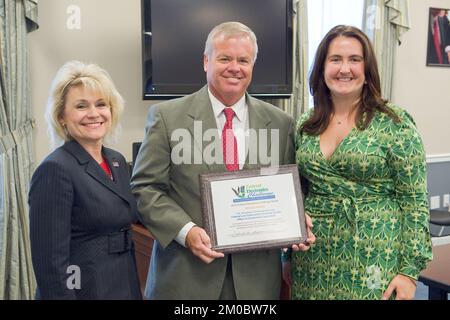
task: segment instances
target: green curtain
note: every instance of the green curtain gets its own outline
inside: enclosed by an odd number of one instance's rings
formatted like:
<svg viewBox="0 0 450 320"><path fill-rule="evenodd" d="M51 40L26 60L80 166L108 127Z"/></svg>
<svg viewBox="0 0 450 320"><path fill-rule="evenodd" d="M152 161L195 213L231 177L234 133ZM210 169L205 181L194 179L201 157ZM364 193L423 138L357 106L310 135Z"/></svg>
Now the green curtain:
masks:
<svg viewBox="0 0 450 320"><path fill-rule="evenodd" d="M28 187L33 169L32 128L34 124L32 117L28 76L26 35L30 32L38 28L37 19L37 0L0 0L0 158L0 300L7 299L33 299L36 286L31 260L29 237L29 225L27 199Z"/></svg>
<svg viewBox="0 0 450 320"><path fill-rule="evenodd" d="M392 96L392 86L395 67L395 63L397 46L401 44L400 40L403 33L409 30L410 26L409 7L409 0L365 0L365 7L363 19L363 29L372 41L373 43L378 62L380 73L382 89L382 93L385 98L390 100Z"/></svg>
<svg viewBox="0 0 450 320"><path fill-rule="evenodd" d="M308 32L307 9L307 0L293 0L293 7L294 11L293 32L294 37L293 46L293 60L292 64L293 68L293 93L290 99L267 99L268 102L277 106L291 115L296 119L306 110L308 109L309 96L308 91Z"/></svg>

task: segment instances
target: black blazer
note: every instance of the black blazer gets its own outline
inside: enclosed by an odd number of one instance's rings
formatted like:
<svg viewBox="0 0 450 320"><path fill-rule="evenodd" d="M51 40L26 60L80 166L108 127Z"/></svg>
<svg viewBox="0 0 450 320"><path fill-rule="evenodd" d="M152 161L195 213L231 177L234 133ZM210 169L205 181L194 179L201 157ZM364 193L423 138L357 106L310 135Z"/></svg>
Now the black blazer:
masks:
<svg viewBox="0 0 450 320"><path fill-rule="evenodd" d="M50 154L36 170L32 178L29 194L30 218L30 231L32 258L38 288L37 297L44 299L141 299L134 254L134 246L131 239L130 227L138 218L135 200L130 190L128 168L124 157L116 151L103 147L102 152L110 167L114 181L108 177L97 162L75 141L70 141ZM69 266L79 267L80 288L73 288L77 283L76 273Z"/></svg>

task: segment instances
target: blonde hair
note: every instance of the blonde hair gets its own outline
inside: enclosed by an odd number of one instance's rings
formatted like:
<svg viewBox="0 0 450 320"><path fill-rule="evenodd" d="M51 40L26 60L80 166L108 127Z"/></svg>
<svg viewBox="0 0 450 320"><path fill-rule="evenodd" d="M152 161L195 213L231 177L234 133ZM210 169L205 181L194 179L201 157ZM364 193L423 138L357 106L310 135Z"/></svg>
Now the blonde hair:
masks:
<svg viewBox="0 0 450 320"><path fill-rule="evenodd" d="M230 21L232 22L225 22L218 25L211 30L207 38L205 45L204 54L210 58L213 50L213 44L215 40L221 36L225 39L227 39L238 36L247 36L251 40L254 49L254 53L253 62L255 62L257 57L258 49L257 41L256 36L252 30L249 27L239 22Z"/></svg>
<svg viewBox="0 0 450 320"><path fill-rule="evenodd" d="M65 141L68 141L73 139L67 131L62 125L60 121L63 115L67 94L70 88L80 86L101 94L110 108L111 112L111 125L107 135L109 137L115 137L119 130L118 122L124 107L124 100L117 90L111 78L107 72L95 64L85 64L79 61L69 61L62 66L57 72L51 86L45 114L49 133L53 147L60 145Z"/></svg>

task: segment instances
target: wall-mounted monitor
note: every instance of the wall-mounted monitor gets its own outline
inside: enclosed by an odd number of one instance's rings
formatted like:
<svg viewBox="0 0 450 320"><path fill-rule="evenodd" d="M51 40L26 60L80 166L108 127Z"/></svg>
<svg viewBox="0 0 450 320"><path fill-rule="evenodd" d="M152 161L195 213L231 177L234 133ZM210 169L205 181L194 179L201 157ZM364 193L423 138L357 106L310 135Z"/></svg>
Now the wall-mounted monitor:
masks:
<svg viewBox="0 0 450 320"><path fill-rule="evenodd" d="M250 27L256 33L259 51L253 73L253 79L248 91L252 96L267 97L288 98L292 92L292 48L293 38L292 25L293 21L292 0L142 0L142 55L143 99L166 99L186 95L196 91L206 84L206 76L203 70L203 54L206 38L212 28L222 22L229 21L239 21Z"/></svg>

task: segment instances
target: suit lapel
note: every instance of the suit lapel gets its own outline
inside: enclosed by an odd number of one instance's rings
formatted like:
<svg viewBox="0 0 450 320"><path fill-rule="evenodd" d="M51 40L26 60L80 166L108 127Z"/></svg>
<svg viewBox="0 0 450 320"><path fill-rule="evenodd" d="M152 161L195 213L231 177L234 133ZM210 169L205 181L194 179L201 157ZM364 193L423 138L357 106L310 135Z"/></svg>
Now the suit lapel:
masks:
<svg viewBox="0 0 450 320"><path fill-rule="evenodd" d="M121 176L121 168L114 164L120 164L120 161L113 156L107 148L103 148L102 152L107 161L114 178L117 182L112 181L106 174L100 166L79 143L73 140L65 143L64 148L75 157L81 166L85 166L85 171L94 179L127 202L130 203L130 199L126 195L120 187Z"/></svg>
<svg viewBox="0 0 450 320"><path fill-rule="evenodd" d="M187 127L192 135L194 143L193 150L193 159L204 159L200 162L207 166L210 171L224 171L225 167L222 161L223 157L220 138L216 135L217 140L205 141L203 138L206 131L210 130L211 133L218 133L217 125L208 93L207 86L204 86L196 95L187 113L190 123ZM215 143L215 150L217 153L216 158L221 160L219 163L209 161L205 161L203 152L206 150L205 154L209 154L209 150L213 147L212 143ZM207 139L211 139L210 135Z"/></svg>
<svg viewBox="0 0 450 320"><path fill-rule="evenodd" d="M271 118L260 104L261 103L246 93L246 102L248 107L249 127L252 131L247 144L248 150L245 163L243 169L254 169L259 168L262 164L259 149L262 145L267 146L261 151L266 153L270 151L271 145L270 127L271 122ZM217 126L212 107L208 94L207 86L204 86L196 95L187 113L190 122L187 126L195 142L193 152L197 152L197 157L203 157L203 151L211 146L212 141L203 141L203 135L206 131L211 129L217 131ZM220 138L217 142L215 149L219 163L214 162L210 163L203 161L201 162L207 166L210 171L215 172L226 171L226 167L223 163L223 153Z"/></svg>
<svg viewBox="0 0 450 320"><path fill-rule="evenodd" d="M246 94L246 101L248 108L249 125L250 133L247 145L248 145L248 150L245 163L243 169L258 169L261 165L260 152L259 150L263 144L267 145L265 152L271 149L270 129L271 119L262 106L261 107L259 101ZM260 139L264 136L266 141Z"/></svg>
<svg viewBox="0 0 450 320"><path fill-rule="evenodd" d="M130 192L128 191L130 187L129 183L130 179L129 173L125 163L121 161L121 159L116 157L109 149L104 147L103 152L105 158L110 168L112 174L115 180L114 182L108 177L106 180L107 185L106 186L113 192L129 203L131 202L129 198Z"/></svg>

